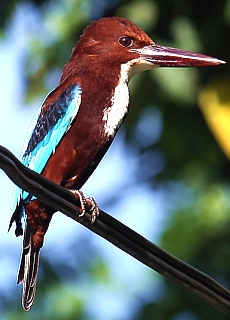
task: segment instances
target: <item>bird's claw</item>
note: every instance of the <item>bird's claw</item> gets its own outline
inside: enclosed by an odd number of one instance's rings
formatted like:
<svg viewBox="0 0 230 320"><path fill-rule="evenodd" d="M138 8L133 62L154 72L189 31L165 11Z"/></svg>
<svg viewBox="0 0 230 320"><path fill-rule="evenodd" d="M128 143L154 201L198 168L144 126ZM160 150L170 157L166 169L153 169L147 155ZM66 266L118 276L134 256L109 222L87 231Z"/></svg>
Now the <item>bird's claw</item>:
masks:
<svg viewBox="0 0 230 320"><path fill-rule="evenodd" d="M91 217L91 224L93 224L98 216L99 216L99 208L96 202L93 197L87 198L85 197L82 191L78 190L69 190L79 199L80 203L80 209L81 213L80 213L79 217L83 217L85 214L87 205L89 207L89 211L92 212Z"/></svg>
<svg viewBox="0 0 230 320"><path fill-rule="evenodd" d="M92 212L91 219L91 224L93 224L98 216L99 216L99 208L94 198L90 197L91 198L86 198L87 203L90 207L90 211Z"/></svg>

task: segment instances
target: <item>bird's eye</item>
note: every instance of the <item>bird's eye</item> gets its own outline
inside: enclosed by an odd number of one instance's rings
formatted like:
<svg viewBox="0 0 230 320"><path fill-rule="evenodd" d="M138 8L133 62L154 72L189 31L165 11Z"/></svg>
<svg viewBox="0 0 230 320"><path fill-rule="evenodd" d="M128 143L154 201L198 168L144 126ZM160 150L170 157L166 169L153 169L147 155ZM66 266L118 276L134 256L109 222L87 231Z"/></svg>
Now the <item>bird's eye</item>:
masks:
<svg viewBox="0 0 230 320"><path fill-rule="evenodd" d="M119 44L125 47L130 47L133 43L133 39L131 37L127 36L122 36L121 38L120 36L118 43L119 41Z"/></svg>

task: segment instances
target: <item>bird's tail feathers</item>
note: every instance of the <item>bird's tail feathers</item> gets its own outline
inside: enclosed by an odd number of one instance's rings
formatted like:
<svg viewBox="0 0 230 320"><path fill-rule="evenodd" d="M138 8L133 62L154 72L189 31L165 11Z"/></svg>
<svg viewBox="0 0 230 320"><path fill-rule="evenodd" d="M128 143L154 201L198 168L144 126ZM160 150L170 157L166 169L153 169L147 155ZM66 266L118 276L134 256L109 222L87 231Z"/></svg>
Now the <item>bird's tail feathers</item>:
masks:
<svg viewBox="0 0 230 320"><path fill-rule="evenodd" d="M40 249L35 249L31 243L31 232L28 224L24 231L23 240L23 248L20 263L18 274L17 283L23 283L23 288L22 303L23 307L26 311L30 310L34 302L36 290L36 283L38 272L39 261L40 253Z"/></svg>

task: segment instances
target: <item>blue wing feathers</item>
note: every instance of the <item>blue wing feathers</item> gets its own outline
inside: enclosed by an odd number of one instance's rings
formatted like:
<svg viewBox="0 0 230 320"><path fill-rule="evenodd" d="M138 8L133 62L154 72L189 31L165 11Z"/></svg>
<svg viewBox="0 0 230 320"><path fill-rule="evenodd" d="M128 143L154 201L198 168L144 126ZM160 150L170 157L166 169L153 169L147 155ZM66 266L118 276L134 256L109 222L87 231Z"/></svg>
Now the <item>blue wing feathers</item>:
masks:
<svg viewBox="0 0 230 320"><path fill-rule="evenodd" d="M57 100L53 103L42 113L42 107L46 104L46 99L38 111L35 119L33 122L33 128L30 134L28 135L29 139L27 144L26 144L22 155L21 162L28 167L38 173L41 173L45 166L49 158L55 150L64 135L69 129L73 120L76 116L80 105L82 91L80 86L76 84L68 86L59 96ZM18 220L19 215L16 211L20 210L20 221L24 216L24 211L22 207L21 202L25 204L31 201L32 197L34 197L27 192L22 190L16 190L14 204L16 205L16 209L11 220Z"/></svg>
<svg viewBox="0 0 230 320"><path fill-rule="evenodd" d="M52 143L54 147L53 151L61 139L72 120L71 118L75 111L79 109L78 101L81 91L80 87L75 84L68 87L50 107L38 118L37 122L27 146L27 148L22 158L22 162L26 165L29 165L30 161L29 160L33 158L39 150L40 148ZM52 136L54 137L54 141L49 141ZM32 168L37 172L36 168ZM54 131L56 133L53 135Z"/></svg>

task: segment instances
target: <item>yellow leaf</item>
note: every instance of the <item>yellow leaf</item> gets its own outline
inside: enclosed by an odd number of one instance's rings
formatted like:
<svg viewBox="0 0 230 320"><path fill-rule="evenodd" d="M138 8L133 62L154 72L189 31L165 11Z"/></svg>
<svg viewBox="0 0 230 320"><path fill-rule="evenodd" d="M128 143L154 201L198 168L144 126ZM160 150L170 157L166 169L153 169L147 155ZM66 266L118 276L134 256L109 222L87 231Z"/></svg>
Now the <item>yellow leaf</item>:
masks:
<svg viewBox="0 0 230 320"><path fill-rule="evenodd" d="M212 83L207 86L207 87L202 89L199 95L199 105L210 128L217 141L224 152L229 159L230 157L230 80L219 80Z"/></svg>

